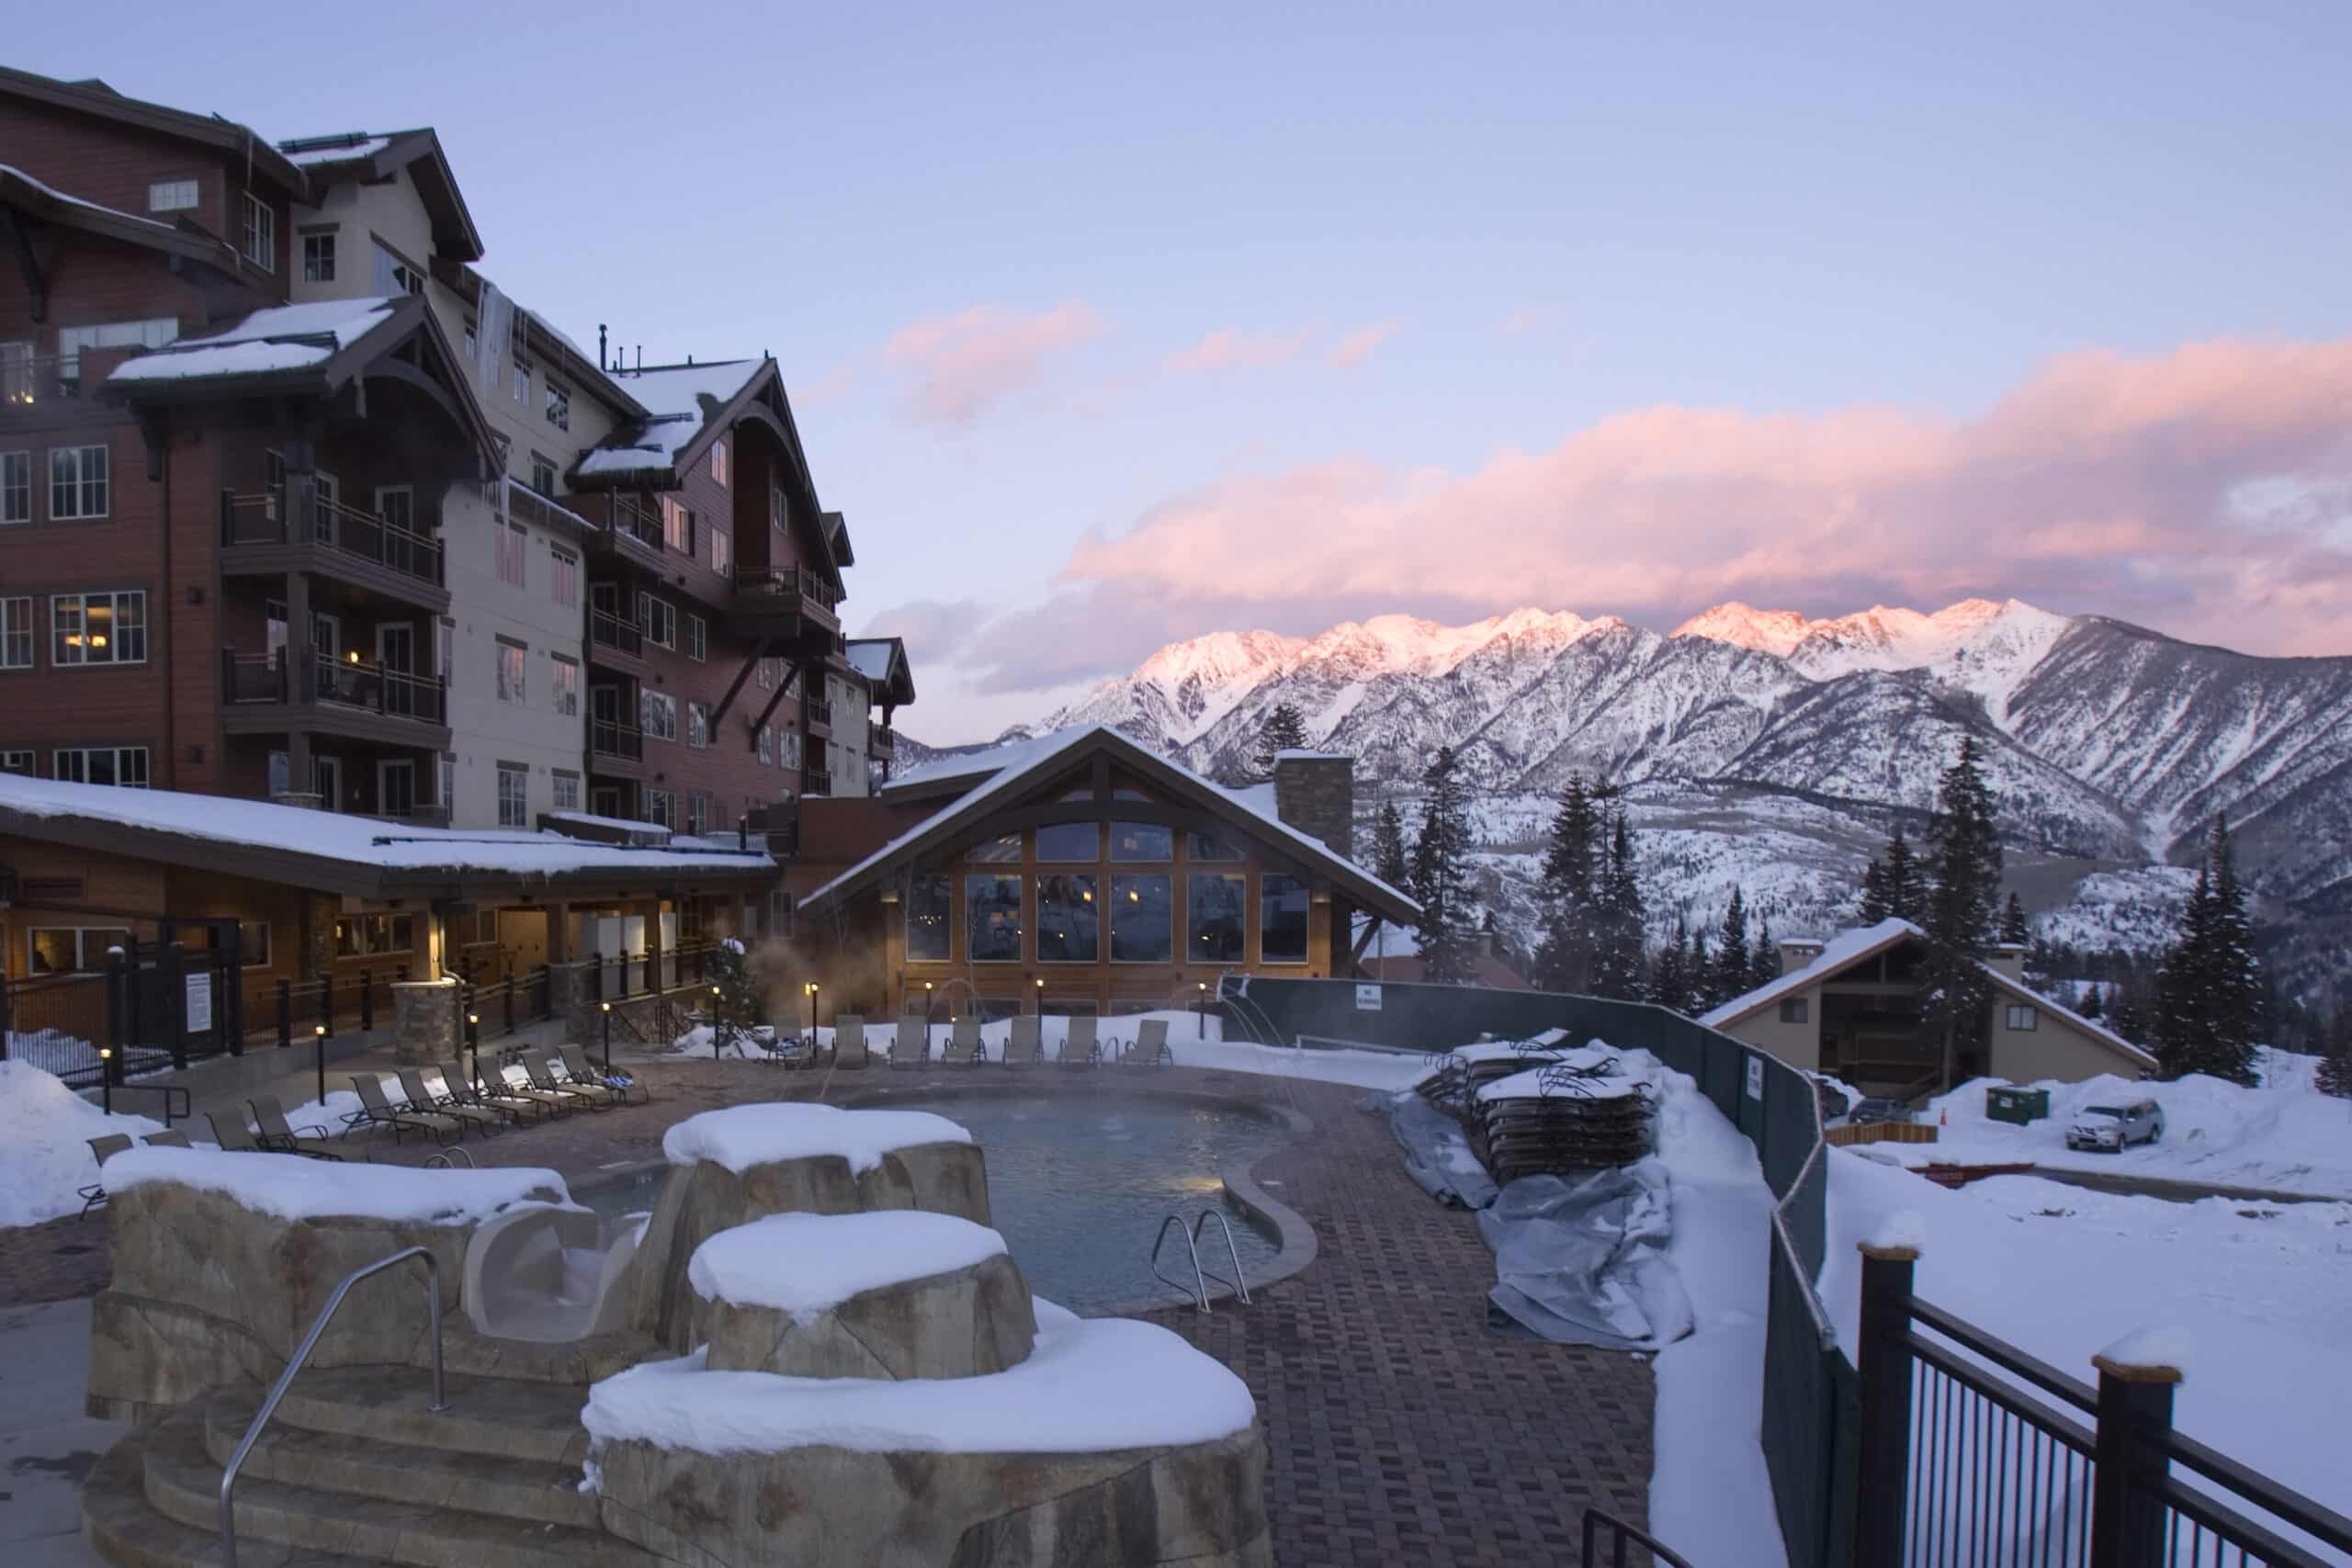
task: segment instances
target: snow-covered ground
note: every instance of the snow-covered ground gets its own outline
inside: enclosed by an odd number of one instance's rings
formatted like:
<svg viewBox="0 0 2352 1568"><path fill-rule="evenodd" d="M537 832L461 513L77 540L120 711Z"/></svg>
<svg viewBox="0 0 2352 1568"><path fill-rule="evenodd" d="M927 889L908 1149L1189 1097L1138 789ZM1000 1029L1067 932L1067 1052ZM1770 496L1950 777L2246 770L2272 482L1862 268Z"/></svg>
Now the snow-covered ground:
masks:
<svg viewBox="0 0 2352 1568"><path fill-rule="evenodd" d="M1996 1178L1950 1191L1859 1151L1831 1150L1827 1254L1821 1292L1844 1345L1855 1343L1859 1280L1858 1242L1898 1212L1917 1212L1925 1238L1916 1282L1920 1294L2086 1382L2097 1380L2089 1358L2132 1331L2153 1326L2185 1329L2192 1350L2175 1411L2179 1429L2264 1473L2340 1511L2352 1510L2352 1476L2341 1445L2345 1393L2352 1388L2352 1202L2259 1203L2214 1198L2188 1203L2106 1194L2028 1177Z"/></svg>
<svg viewBox="0 0 2352 1568"><path fill-rule="evenodd" d="M80 1212L83 1204L75 1190L99 1179L99 1171L86 1141L117 1134L136 1136L163 1130L161 1122L145 1117L118 1113L111 1115L80 1099L57 1077L25 1061L0 1061L0 1228L26 1225Z"/></svg>
<svg viewBox="0 0 2352 1568"><path fill-rule="evenodd" d="M2105 1076L2075 1084L2040 1083L2051 1095L2051 1116L2021 1127L1987 1119L1985 1083L1976 1081L1930 1103L1925 1119L1940 1123L1935 1145L1872 1145L1907 1165L2031 1162L2039 1166L2352 1199L2352 1100L2320 1094L2313 1082L2319 1058L2266 1049L2257 1063L2263 1084L2253 1090L2199 1075L2170 1082L2133 1081ZM2165 1112L2163 1139L2116 1154L2068 1150L2064 1132L2083 1108L2128 1102L2153 1098Z"/></svg>

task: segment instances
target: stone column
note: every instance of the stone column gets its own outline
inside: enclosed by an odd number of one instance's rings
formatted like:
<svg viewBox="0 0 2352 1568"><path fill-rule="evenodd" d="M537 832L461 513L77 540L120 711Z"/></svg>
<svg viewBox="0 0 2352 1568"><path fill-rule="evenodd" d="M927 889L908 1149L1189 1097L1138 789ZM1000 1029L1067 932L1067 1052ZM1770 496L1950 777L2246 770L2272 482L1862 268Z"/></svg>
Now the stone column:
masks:
<svg viewBox="0 0 2352 1568"><path fill-rule="evenodd" d="M394 1006L395 1059L404 1066L444 1063L455 1057L462 1061L463 1034L458 1013L458 982L453 977L395 983L390 987Z"/></svg>

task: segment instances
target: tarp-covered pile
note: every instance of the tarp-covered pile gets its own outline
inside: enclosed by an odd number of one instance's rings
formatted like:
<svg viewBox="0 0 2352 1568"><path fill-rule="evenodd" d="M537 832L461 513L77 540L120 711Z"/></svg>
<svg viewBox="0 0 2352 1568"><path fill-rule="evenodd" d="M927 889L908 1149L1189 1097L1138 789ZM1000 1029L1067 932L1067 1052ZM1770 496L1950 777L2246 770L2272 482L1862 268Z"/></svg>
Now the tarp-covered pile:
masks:
<svg viewBox="0 0 2352 1568"><path fill-rule="evenodd" d="M1601 1170L1572 1182L1554 1175L1530 1176L1510 1183L1477 1218L1482 1234L1496 1253L1497 1282L1488 1296L1490 1324L1512 1323L1541 1339L1632 1349L1654 1349L1691 1332L1692 1308L1679 1273L1667 1257L1672 1213L1669 1178L1662 1161L1646 1159L1624 1168Z"/></svg>
<svg viewBox="0 0 2352 1568"><path fill-rule="evenodd" d="M1567 1036L1567 1031L1555 1027L1522 1041L1484 1041L1430 1055L1429 1069L1416 1087L1422 1097L1432 1103L1464 1114L1475 1103L1477 1091L1487 1084L1560 1059Z"/></svg>

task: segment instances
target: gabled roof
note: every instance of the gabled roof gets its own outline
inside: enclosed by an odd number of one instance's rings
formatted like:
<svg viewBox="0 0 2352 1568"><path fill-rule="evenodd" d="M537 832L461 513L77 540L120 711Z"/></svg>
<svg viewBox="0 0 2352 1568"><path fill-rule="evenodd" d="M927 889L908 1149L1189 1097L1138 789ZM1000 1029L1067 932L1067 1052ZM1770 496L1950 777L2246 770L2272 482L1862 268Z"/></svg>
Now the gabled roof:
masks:
<svg viewBox="0 0 2352 1568"><path fill-rule="evenodd" d="M1787 996L1826 981L1910 939L1926 940L1925 931L1906 919L1894 917L1871 926L1843 931L1828 941L1813 961L1703 1014L1697 1021L1708 1027L1724 1031ZM2156 1066L2154 1055L2029 987L1991 964L1979 965L1999 991L2049 1012L2144 1067Z"/></svg>
<svg viewBox="0 0 2352 1568"><path fill-rule="evenodd" d="M268 141L249 128L216 115L200 115L126 96L96 79L70 82L0 66L0 97L19 97L142 129L250 159L255 171L299 197L307 199L311 187L307 175Z"/></svg>
<svg viewBox="0 0 2352 1568"><path fill-rule="evenodd" d="M903 639L897 637L848 639L844 653L849 663L876 694L876 699L889 705L903 706L915 702L915 690Z"/></svg>
<svg viewBox="0 0 2352 1568"><path fill-rule="evenodd" d="M429 127L372 135L361 131L291 140L279 143L279 150L291 163L308 172L316 190L322 192L334 183L379 181L407 169L430 217L436 253L460 262L479 261L485 250L435 130Z"/></svg>
<svg viewBox="0 0 2352 1568"><path fill-rule="evenodd" d="M1331 881L1362 906L1391 920L1412 923L1421 915L1415 900L1332 851L1327 844L1247 804L1227 790L1102 724L1075 727L964 761L994 758L993 773L799 901L799 908L808 912L849 899L878 885L886 876L981 824L991 812L1018 799L1023 790L1049 783L1096 752L1170 795L1201 807Z"/></svg>
<svg viewBox="0 0 2352 1568"><path fill-rule="evenodd" d="M13 166L0 164L0 205L19 210L35 220L121 241L204 263L233 275L240 260L232 245L195 228L171 224L103 206L67 194Z"/></svg>

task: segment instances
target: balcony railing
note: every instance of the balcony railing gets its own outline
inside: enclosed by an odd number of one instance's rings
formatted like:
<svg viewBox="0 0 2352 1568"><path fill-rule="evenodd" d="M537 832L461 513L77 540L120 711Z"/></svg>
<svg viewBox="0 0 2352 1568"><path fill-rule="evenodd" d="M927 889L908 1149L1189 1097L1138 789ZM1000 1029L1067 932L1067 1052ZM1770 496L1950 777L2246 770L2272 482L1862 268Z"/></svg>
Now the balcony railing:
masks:
<svg viewBox="0 0 2352 1568"><path fill-rule="evenodd" d="M812 696L806 701L805 707L808 719L811 724L830 728L833 716L832 704Z"/></svg>
<svg viewBox="0 0 2352 1568"><path fill-rule="evenodd" d="M0 414L28 414L58 401L79 397L81 388L79 355L0 355Z"/></svg>
<svg viewBox="0 0 2352 1568"><path fill-rule="evenodd" d="M609 612L592 609L589 626L590 643L631 658L643 658L644 639L641 627Z"/></svg>
<svg viewBox="0 0 2352 1568"><path fill-rule="evenodd" d="M593 754L634 762L641 761L643 755L643 734L639 728L606 719L591 719L589 728L590 750Z"/></svg>
<svg viewBox="0 0 2352 1568"><path fill-rule="evenodd" d="M896 739L894 729L882 726L873 726L867 729L867 742L869 753L877 756L894 755Z"/></svg>
<svg viewBox="0 0 2352 1568"><path fill-rule="evenodd" d="M446 679L388 669L379 663L351 660L340 660L313 652L304 658L309 677L300 689L310 702L356 708L437 726L447 723ZM287 703L296 689L288 682L289 655L286 649L260 655L222 649L223 689L226 701L232 705Z"/></svg>
<svg viewBox="0 0 2352 1568"><path fill-rule="evenodd" d="M820 608L829 617L835 614L843 596L820 576L804 568L794 567L773 570L738 567L732 573L732 582L737 594L751 598L775 598L794 597Z"/></svg>
<svg viewBox="0 0 2352 1568"><path fill-rule="evenodd" d="M381 517L324 499L300 484L242 493L224 490L220 495L220 541L223 546L315 544L436 586L446 581L442 547L437 540Z"/></svg>
<svg viewBox="0 0 2352 1568"><path fill-rule="evenodd" d="M829 796L831 793L831 783L830 773L822 768L808 766L802 771L802 793L808 795Z"/></svg>

